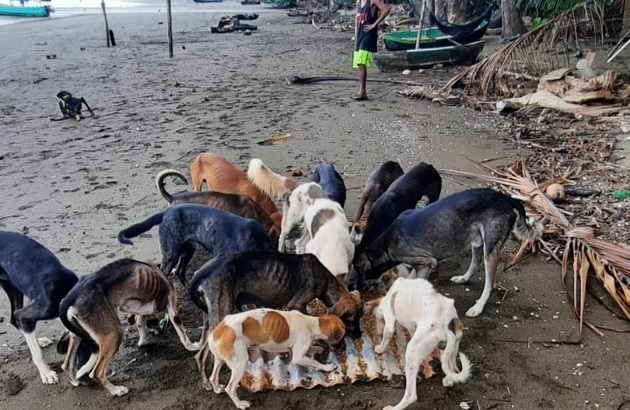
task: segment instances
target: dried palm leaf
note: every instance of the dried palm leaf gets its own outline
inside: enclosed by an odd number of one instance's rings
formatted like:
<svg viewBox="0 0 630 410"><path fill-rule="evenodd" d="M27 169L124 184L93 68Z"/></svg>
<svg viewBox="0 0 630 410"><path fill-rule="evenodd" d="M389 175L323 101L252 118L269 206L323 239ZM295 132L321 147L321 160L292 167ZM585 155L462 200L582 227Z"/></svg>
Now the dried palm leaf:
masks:
<svg viewBox="0 0 630 410"><path fill-rule="evenodd" d="M603 6L601 1L587 0L556 16L547 23L525 34L515 41L504 46L487 58L463 71L454 77L443 87L448 94L458 84L463 83L469 91L474 91L478 95L484 96L491 95L510 97L515 95L507 77L507 72L523 76L538 77L555 69L571 67L571 62L575 52L582 49L578 34L588 25L591 30L591 37L596 41L603 41L604 32L603 15Z"/></svg>
<svg viewBox="0 0 630 410"><path fill-rule="evenodd" d="M592 228L574 227L566 216L543 192L540 186L530 176L523 159L502 171L494 169L482 164L477 164L492 175L486 175L447 169L439 170L444 175L472 178L498 185L509 194L525 201L529 209L547 222L544 233L556 235L557 239L566 241L561 261L546 241L540 239L541 250L562 264L562 281L573 313L580 320L580 333L585 325L600 335L600 328L604 329L617 330L593 324L585 318L585 308L588 279L593 276L601 283L619 309L613 312L620 318L630 321L630 246L623 244L616 244L596 237ZM572 293L566 288L570 277L568 273L571 265L573 286ZM524 249L522 245L516 256L520 256ZM571 174L567 172L562 178L567 178Z"/></svg>

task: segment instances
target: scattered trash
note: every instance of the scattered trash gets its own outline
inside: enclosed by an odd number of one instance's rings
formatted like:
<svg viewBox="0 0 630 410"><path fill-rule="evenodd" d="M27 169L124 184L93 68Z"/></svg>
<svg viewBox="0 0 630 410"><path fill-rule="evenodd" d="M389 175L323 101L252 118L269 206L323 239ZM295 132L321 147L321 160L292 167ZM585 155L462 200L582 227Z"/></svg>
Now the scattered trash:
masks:
<svg viewBox="0 0 630 410"><path fill-rule="evenodd" d="M55 59L57 58L56 54L49 54L51 55L46 55L46 58L49 59Z"/></svg>
<svg viewBox="0 0 630 410"><path fill-rule="evenodd" d="M298 168L294 168L291 173L291 176L296 177L303 176L303 174L302 170Z"/></svg>
<svg viewBox="0 0 630 410"><path fill-rule="evenodd" d="M407 69L406 68L403 72L402 70L402 74L405 75L409 75L411 74L411 70Z"/></svg>
<svg viewBox="0 0 630 410"><path fill-rule="evenodd" d="M630 198L630 191L626 190L618 190L613 193L613 198L617 200L625 200L629 198Z"/></svg>

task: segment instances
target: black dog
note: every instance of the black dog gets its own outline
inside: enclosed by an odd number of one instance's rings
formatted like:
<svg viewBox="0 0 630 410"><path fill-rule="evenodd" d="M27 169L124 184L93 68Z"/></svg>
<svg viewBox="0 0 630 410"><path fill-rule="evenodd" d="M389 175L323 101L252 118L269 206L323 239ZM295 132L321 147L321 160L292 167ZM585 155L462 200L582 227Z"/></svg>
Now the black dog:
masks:
<svg viewBox="0 0 630 410"><path fill-rule="evenodd" d="M362 312L361 298L357 291L349 292L342 282L323 266L316 256L309 254L288 254L269 251L251 251L213 258L194 274L189 289L191 298L196 305L204 311L204 327L199 345L201 349L196 358L204 386L208 381L204 366L210 352L206 339L223 318L243 306L255 305L257 307L296 309L306 313L306 305L318 297L330 309L330 313L339 316L346 326L346 330L351 337L359 337L361 333L359 323Z"/></svg>
<svg viewBox="0 0 630 410"><path fill-rule="evenodd" d="M384 272L400 263L411 265L416 271L417 276L425 278L436 266L438 262L457 255L468 247L472 247L472 260L469 268L464 275L451 277L454 283L466 283L477 270L483 257L485 268L485 286L482 294L474 306L467 311L466 315L473 318L482 312L494 285L500 251L512 232L520 239L532 241L538 239L542 235L543 227L541 223L533 218L528 219L521 201L491 189L472 189L453 194L424 208L405 211L395 220L389 228L366 248L357 253L354 260L355 268L360 280L377 278Z"/></svg>
<svg viewBox="0 0 630 410"><path fill-rule="evenodd" d="M84 104L90 113L94 115L86 100L82 97L78 98L73 96L68 91L62 91L57 94L57 98L61 99L63 101L59 101L59 107L61 111L63 116L60 120L69 118L73 118L78 121L82 118L81 115L82 105Z"/></svg>
<svg viewBox="0 0 630 410"><path fill-rule="evenodd" d="M60 302L68 293L78 280L77 276L63 265L51 251L36 241L24 235L14 232L0 231L0 285L8 295L11 308L11 324L21 331L32 355L33 362L38 369L41 379L44 384L58 383L58 375L46 365L43 359L41 348L53 343L44 338L38 340L35 335L37 321L58 318ZM28 297L31 303L23 308L24 296Z"/></svg>
<svg viewBox="0 0 630 410"><path fill-rule="evenodd" d="M248 250L270 250L277 249L277 241L269 237L260 223L256 220L243 218L213 207L195 204L183 204L170 207L137 224L131 226L119 232L118 237L119 242L123 244L134 244L130 239L150 230L154 225L160 225L159 230L160 243L162 255L162 271L168 275L174 269L177 276L182 284L186 284L186 269L195 252L195 246L201 246L213 256Z"/></svg>
<svg viewBox="0 0 630 410"><path fill-rule="evenodd" d="M394 181L391 185L374 203L368 215L359 247L363 249L367 246L389 227L392 222L404 211L415 208L423 196L427 196L430 203L437 201L440 195L442 184L441 176L432 165L421 162Z"/></svg>
<svg viewBox="0 0 630 410"><path fill-rule="evenodd" d="M317 298L330 308L330 313L339 316L346 326L346 330L351 337L360 337L359 321L362 311L361 297L357 291L350 292L313 254L287 254L269 251L250 251L214 258L201 267L193 276L189 289L190 295L194 303L205 312L204 319L204 328L200 343L201 349L196 358L206 384L205 364L210 350L204 341L225 316L246 305L253 305L259 307L295 309L305 312L307 304Z"/></svg>
<svg viewBox="0 0 630 410"><path fill-rule="evenodd" d="M399 163L394 161L387 161L374 170L369 176L363 191L353 229L356 234L362 234L367 217L377 199L387 190L394 181L405 173Z"/></svg>
<svg viewBox="0 0 630 410"><path fill-rule="evenodd" d="M345 206L346 196L346 187L342 177L335 169L333 165L328 163L322 162L318 166L311 178L312 181L318 183L328 198L340 204L342 208Z"/></svg>

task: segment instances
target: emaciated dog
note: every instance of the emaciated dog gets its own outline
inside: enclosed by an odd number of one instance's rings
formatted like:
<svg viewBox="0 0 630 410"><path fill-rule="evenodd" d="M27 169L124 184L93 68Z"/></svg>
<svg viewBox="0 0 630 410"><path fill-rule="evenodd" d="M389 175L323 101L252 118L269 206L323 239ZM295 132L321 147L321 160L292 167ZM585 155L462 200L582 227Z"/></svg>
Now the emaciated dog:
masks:
<svg viewBox="0 0 630 410"><path fill-rule="evenodd" d="M146 316L152 316L167 311L181 342L188 351L200 350L198 344L191 342L187 336L177 309L177 299L174 287L156 266L130 259L121 259L108 264L95 273L83 277L61 302L60 311L60 319L70 332L70 337L67 353L62 368L69 375L72 385L79 386L78 380L86 374L100 382L111 395L119 396L128 393L127 387L113 385L107 378L107 369L122 342L123 332L116 310L136 315L135 321L140 334L138 346L147 344L148 336L146 325ZM91 358L75 373L75 356L81 347L91 349Z"/></svg>
<svg viewBox="0 0 630 410"><path fill-rule="evenodd" d="M163 198L171 205L175 205L187 203L195 203L210 206L221 209L242 217L254 219L261 223L263 227L271 237L277 238L280 232L266 212L251 199L247 196L243 195L238 195L212 191L192 192L181 192L173 194L168 193L164 186L164 179L169 176L173 176L178 178L187 185L188 183L186 177L177 170L168 169L159 172L156 178L156 185Z"/></svg>
<svg viewBox="0 0 630 410"><path fill-rule="evenodd" d="M440 362L445 376L442 382L445 387L451 386L455 383L463 383L471 376L471 366L469 359L462 353L459 354L463 370L458 370L456 361L463 332L463 327L454 305L454 300L446 297L435 291L430 283L423 279L412 279L398 278L384 297L365 304L364 311L367 314L373 311L376 319L377 332L382 333L382 340L374 349L378 355L386 351L395 332L395 326L398 322L413 334L407 345L405 353L405 367L406 389L402 400L395 406L388 406L387 409L402 410L417 400L416 388L418 372L426 357L438 347L441 351Z"/></svg>
<svg viewBox="0 0 630 410"><path fill-rule="evenodd" d="M320 185L322 189L328 198L340 204L342 208L345 206L346 196L346 187L342 177L335 169L333 165L322 161L318 166L310 179Z"/></svg>
<svg viewBox="0 0 630 410"><path fill-rule="evenodd" d="M278 309L283 308L289 310L296 309L305 313L307 305L316 298L321 300L329 309L329 313L340 317L350 337L357 337L361 334L359 323L362 311L361 297L357 291L349 292L339 279L332 275L313 254L289 254L267 251L250 251L214 258L199 269L192 278L189 289L191 298L196 305L204 311L204 328L200 344L201 350L196 356L203 384L207 386L208 380L205 368L209 351L205 340L224 317L246 305Z"/></svg>
<svg viewBox="0 0 630 410"><path fill-rule="evenodd" d="M190 166L190 170L192 186L194 191L201 191L203 181L205 181L210 190L229 194L244 195L250 198L264 210L273 221L276 228L280 231L282 216L269 196L263 192L250 182L246 174L241 170L221 156L211 153L200 153Z"/></svg>
<svg viewBox="0 0 630 410"><path fill-rule="evenodd" d="M359 277L359 281L378 278L382 273L400 263L411 265L416 271L418 277L425 278L437 265L439 261L455 256L470 246L472 250L472 261L465 275L452 277L451 281L458 283L466 283L477 270L483 257L485 268L485 284L481 296L465 315L473 318L481 313L495 284L497 266L501 249L512 231L520 240L533 241L541 237L543 232L543 225L533 217L528 219L521 201L499 192L489 189L470 189L453 194L424 208L405 211L393 222L389 228L366 248L358 251L354 259L354 265Z"/></svg>
<svg viewBox="0 0 630 410"><path fill-rule="evenodd" d="M49 320L58 317L60 302L78 281L77 276L63 265L51 251L36 241L20 233L5 231L0 231L0 285L6 293L9 299L11 310L10 323L21 332L29 348L33 362L37 368L41 379L44 384L51 384L58 383L59 379L55 371L51 370L44 361L41 347L49 346L52 342L46 338L36 339L35 330L37 322L41 320ZM24 296L28 297L30 303L24 308Z"/></svg>
<svg viewBox="0 0 630 410"><path fill-rule="evenodd" d="M394 161L388 161L382 164L371 173L368 178L361 197L353 231L355 236L363 233L364 226L368 215L371 210L374 203L389 187L394 181L405 173L399 163Z"/></svg>
<svg viewBox="0 0 630 410"><path fill-rule="evenodd" d="M131 226L119 232L118 239L121 244L134 244L129 238L133 238L149 230L155 225L159 225L159 237L162 256L162 263L161 268L167 276L175 269L175 273L182 284L186 285L186 269L195 252L196 246L201 246L213 256L248 250L262 250L275 249L277 245L276 241L269 237L258 221L240 217L216 208L195 204L183 204L170 207L137 224Z"/></svg>
<svg viewBox="0 0 630 410"><path fill-rule="evenodd" d="M442 184L441 176L432 165L421 162L392 183L390 187L375 201L365 223L359 247L366 247L390 226L390 225L403 211L415 208L417 204L425 195L430 203L437 201L440 195Z"/></svg>
<svg viewBox="0 0 630 410"><path fill-rule="evenodd" d="M323 340L333 345L341 341L345 333L345 326L337 316L331 315L312 317L295 310L289 312L267 309L257 309L226 316L208 338L208 346L214 357L214 365L209 384L205 386L208 391L211 387L216 394L224 390L219 384L219 373L225 362L231 370L231 378L225 390L238 409L245 409L250 406L250 402L239 400L236 390L245 372L249 359L248 348L256 346L265 351L279 353L291 351L292 355L291 363L316 369L327 372L333 371L337 367L333 364L323 364L306 355L314 340Z"/></svg>

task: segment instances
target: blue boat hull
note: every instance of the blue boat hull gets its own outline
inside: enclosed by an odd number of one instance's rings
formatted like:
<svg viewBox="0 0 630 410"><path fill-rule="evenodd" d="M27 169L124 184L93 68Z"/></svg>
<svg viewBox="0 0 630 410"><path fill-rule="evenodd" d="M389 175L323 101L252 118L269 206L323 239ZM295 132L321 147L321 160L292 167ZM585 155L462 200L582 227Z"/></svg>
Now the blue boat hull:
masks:
<svg viewBox="0 0 630 410"><path fill-rule="evenodd" d="M50 8L47 6L27 7L6 5L0 4L0 15L4 16L27 17L49 17L50 13Z"/></svg>

